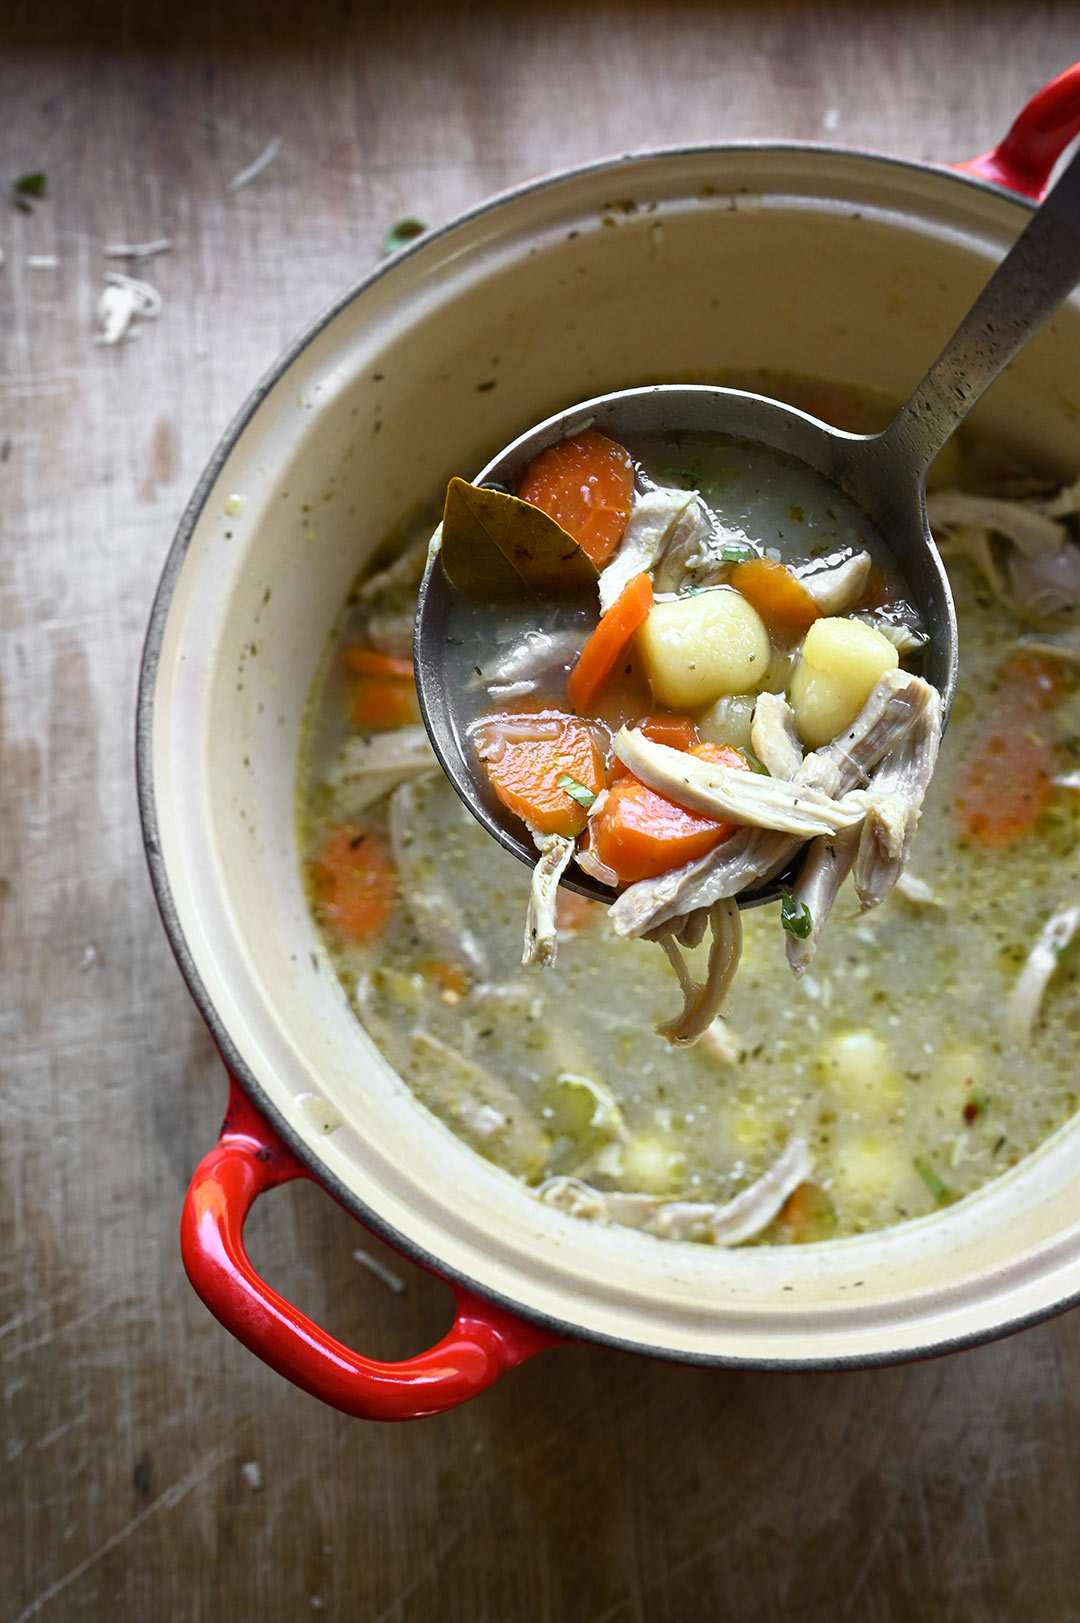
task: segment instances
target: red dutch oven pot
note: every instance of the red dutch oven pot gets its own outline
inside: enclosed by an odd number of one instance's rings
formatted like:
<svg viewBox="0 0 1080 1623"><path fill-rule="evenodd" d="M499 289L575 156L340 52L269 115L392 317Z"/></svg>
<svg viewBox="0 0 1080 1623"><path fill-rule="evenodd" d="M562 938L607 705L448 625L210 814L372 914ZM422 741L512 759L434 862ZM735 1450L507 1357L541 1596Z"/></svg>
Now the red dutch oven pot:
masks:
<svg viewBox="0 0 1080 1623"><path fill-rule="evenodd" d="M565 403L629 383L757 365L851 380L905 395L1046 188L1055 163L1080 129L1080 63L1038 92L994 150L950 170L837 147L758 143L641 154L558 174L505 193L397 256L354 288L289 349L231 426L186 511L159 588L143 660L138 735L140 800L150 870L173 949L233 1077L221 1138L198 1166L182 1210L182 1259L198 1295L232 1334L285 1377L343 1412L371 1419L407 1419L441 1412L474 1396L515 1365L569 1336L712 1365L784 1369L874 1364L963 1346L1037 1320L1080 1297L1080 1198L1072 1127L988 1190L930 1219L833 1245L720 1253L581 1224L547 1209L430 1120L376 1054L318 963L299 885L290 813L297 733L321 653L362 554L454 470ZM452 1281L458 1304L453 1328L436 1347L398 1364L367 1360L329 1336L259 1278L244 1248L244 1220L261 1193L300 1176L319 1182L398 1249ZM1069 380L1080 372L1080 314L1072 303L978 408L983 427L1075 472L1078 448ZM578 318L568 321L558 288L571 284Z"/></svg>

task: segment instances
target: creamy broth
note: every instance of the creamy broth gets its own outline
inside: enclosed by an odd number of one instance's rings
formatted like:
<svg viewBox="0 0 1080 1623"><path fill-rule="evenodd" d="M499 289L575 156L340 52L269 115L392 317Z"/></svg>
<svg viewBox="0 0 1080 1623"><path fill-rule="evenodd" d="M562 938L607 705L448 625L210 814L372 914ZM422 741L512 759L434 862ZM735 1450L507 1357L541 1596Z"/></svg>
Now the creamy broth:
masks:
<svg viewBox="0 0 1080 1623"><path fill-rule="evenodd" d="M1064 943L1029 1034L1004 1016L1039 931L1076 895L1080 796L1070 787L1048 787L1031 829L991 846L970 815L972 759L985 744L987 707L1006 703L1017 671L1002 664L1031 625L993 597L969 560L950 565L961 631L961 670L956 705L916 835L906 889L861 918L848 881L807 976L793 980L772 908L744 914L744 958L728 1016L694 1049L672 1050L652 1029L669 1009L673 979L650 943L614 938L601 907L561 893L558 962L544 971L518 967L530 874L476 826L440 773L419 771L388 796L395 768L373 777L367 736L343 718L367 672L343 671L342 649L373 646L403 659L417 570L354 592L312 703L300 768L300 836L309 892L327 954L358 1017L421 1103L482 1154L541 1190L553 1179L576 1179L595 1191L626 1191L722 1205L764 1175L796 1132L806 1139L812 1166L802 1201L789 1202L760 1237L766 1241L819 1240L889 1226L968 1194L1033 1150L1076 1110L1075 1052L1080 1013L1074 952ZM1066 775L1080 746L1080 698L1072 664L1020 652L1046 690L1019 718ZM324 858L329 840L379 857L366 871L361 940L352 939ZM381 748L397 737L426 762L413 725L371 735Z"/></svg>

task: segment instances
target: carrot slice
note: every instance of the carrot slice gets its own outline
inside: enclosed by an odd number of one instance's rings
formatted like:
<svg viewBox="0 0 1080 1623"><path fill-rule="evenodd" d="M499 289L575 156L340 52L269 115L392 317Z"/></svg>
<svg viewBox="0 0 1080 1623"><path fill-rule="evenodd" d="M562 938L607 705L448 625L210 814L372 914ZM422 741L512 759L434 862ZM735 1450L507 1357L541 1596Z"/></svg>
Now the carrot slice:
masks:
<svg viewBox="0 0 1080 1623"><path fill-rule="evenodd" d="M598 796L604 785L603 759L588 728L571 716L553 718L562 723L556 736L511 737L482 761L497 796L508 809L537 831L574 837L584 829L589 809L570 790L580 791L582 799ZM538 731L549 732L553 716L537 717Z"/></svg>
<svg viewBox="0 0 1080 1623"><path fill-rule="evenodd" d="M561 886L558 894L557 917L558 930L562 932L573 933L584 927L591 918L604 911L603 904L592 901Z"/></svg>
<svg viewBox="0 0 1080 1623"><path fill-rule="evenodd" d="M691 751L699 742L696 725L691 718L670 712L659 712L650 716L643 717L631 724L652 741L685 751ZM609 779L613 782L629 774L629 770L616 756L609 771Z"/></svg>
<svg viewBox="0 0 1080 1623"><path fill-rule="evenodd" d="M394 898L393 870L381 842L374 834L358 825L346 824L330 828L313 870L316 904L321 919L345 939L360 943L370 940L381 930L392 910Z"/></svg>
<svg viewBox="0 0 1080 1623"><path fill-rule="evenodd" d="M580 714L587 712L630 639L645 620L653 603L652 585L648 574L640 573L631 579L604 615L586 642L570 675L568 683L568 696L575 710Z"/></svg>
<svg viewBox="0 0 1080 1623"><path fill-rule="evenodd" d="M805 1181L797 1186L785 1203L780 1214L780 1222L787 1231L792 1243L802 1243L822 1238L827 1231L835 1227L837 1219L835 1210L827 1192L821 1185L811 1181Z"/></svg>
<svg viewBox="0 0 1080 1623"><path fill-rule="evenodd" d="M548 448L530 464L516 493L519 498L547 512L575 539L599 570L608 561L623 535L633 502L634 469L627 450L602 434L590 430Z"/></svg>
<svg viewBox="0 0 1080 1623"><path fill-rule="evenodd" d="M343 657L346 668L353 674L384 679L391 679L412 681L414 675L412 658L389 655L370 647L352 647L345 649Z"/></svg>
<svg viewBox="0 0 1080 1623"><path fill-rule="evenodd" d="M600 809L589 821L589 845L596 858L614 871L620 884L628 884L659 875L707 854L731 834L735 825L687 810L649 787L629 773L613 783ZM705 743L696 746L688 752L710 762L750 770L745 758L734 748Z"/></svg>
<svg viewBox="0 0 1080 1623"><path fill-rule="evenodd" d="M1001 668L997 690L993 691L987 709L991 721L963 762L952 810L963 832L981 846L991 849L1005 847L1030 832L1050 797L1056 764L1051 731L1044 714L1061 692L1060 676L1050 663L1033 655L1012 655Z"/></svg>
<svg viewBox="0 0 1080 1623"><path fill-rule="evenodd" d="M798 634L806 631L822 612L809 592L789 568L771 559L760 557L737 564L731 572L729 583L756 608L768 626L788 634Z"/></svg>
<svg viewBox="0 0 1080 1623"><path fill-rule="evenodd" d="M356 686L350 704L350 714L353 725L364 731L386 731L416 723L420 718L414 684L411 677L407 680L362 679Z"/></svg>
<svg viewBox="0 0 1080 1623"><path fill-rule="evenodd" d="M425 967L431 978L436 981L444 993L450 993L450 1001L464 994L468 989L469 981L463 970L456 964L443 960L429 960Z"/></svg>

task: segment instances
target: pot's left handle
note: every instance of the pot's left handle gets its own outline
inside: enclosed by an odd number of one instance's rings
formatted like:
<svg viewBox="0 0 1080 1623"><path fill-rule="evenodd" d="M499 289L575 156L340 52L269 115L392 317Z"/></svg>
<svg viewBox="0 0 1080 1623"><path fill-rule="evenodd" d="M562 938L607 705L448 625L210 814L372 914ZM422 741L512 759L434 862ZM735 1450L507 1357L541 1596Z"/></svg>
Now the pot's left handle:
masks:
<svg viewBox="0 0 1080 1623"><path fill-rule="evenodd" d="M1080 132L1080 63L1076 63L1039 90L1024 107L1001 142L988 152L955 167L1007 187L1037 201L1044 196L1055 164L1070 143Z"/></svg>
<svg viewBox="0 0 1080 1623"><path fill-rule="evenodd" d="M454 1285L458 1308L452 1329L435 1347L402 1362L378 1362L358 1355L326 1333L267 1284L254 1269L243 1243L244 1222L256 1198L267 1190L298 1177L312 1176L264 1121L237 1083L232 1079L229 1105L217 1145L202 1160L187 1191L181 1222L181 1250L188 1278L207 1307L237 1339L284 1377L341 1411L365 1419L396 1420L419 1418L451 1409L485 1390L505 1372L560 1340Z"/></svg>

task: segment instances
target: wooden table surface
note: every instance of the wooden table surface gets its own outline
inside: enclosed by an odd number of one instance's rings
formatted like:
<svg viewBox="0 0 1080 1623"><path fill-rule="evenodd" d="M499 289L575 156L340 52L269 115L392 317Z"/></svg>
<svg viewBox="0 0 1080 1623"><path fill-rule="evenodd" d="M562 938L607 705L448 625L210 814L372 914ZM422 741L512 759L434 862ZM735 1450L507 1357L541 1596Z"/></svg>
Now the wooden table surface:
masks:
<svg viewBox="0 0 1080 1623"><path fill-rule="evenodd" d="M140 643L155 583L185 497L235 408L289 337L378 257L386 229L404 214L439 223L496 188L545 169L628 147L721 137L828 138L923 157L960 159L991 146L1030 93L1080 54L1077 4L611 3L470 5L98 4L10 0L0 19L0 800L0 1619L300 1619L693 1623L719 1620L1080 1619L1080 1315L1071 1314L994 1346L895 1371L778 1377L704 1372L577 1346L540 1357L464 1410L422 1424L381 1426L350 1421L288 1386L228 1337L190 1291L178 1260L177 1217L188 1176L216 1135L225 1097L222 1068L173 966L144 871L133 791L132 714ZM448 1289L398 1260L407 1289L395 1295L352 1258L357 1244L387 1255L319 1190L294 1185L261 1204L249 1225L253 1255L274 1284L353 1346L400 1357L436 1339L448 1320ZM149 267L165 308L135 343L96 346L92 326L109 241L164 236L176 246ZM26 215L5 200L10 178L44 169L49 197ZM230 194L225 183L277 136L280 153L252 185Z"/></svg>

